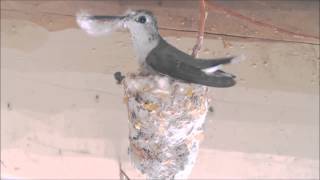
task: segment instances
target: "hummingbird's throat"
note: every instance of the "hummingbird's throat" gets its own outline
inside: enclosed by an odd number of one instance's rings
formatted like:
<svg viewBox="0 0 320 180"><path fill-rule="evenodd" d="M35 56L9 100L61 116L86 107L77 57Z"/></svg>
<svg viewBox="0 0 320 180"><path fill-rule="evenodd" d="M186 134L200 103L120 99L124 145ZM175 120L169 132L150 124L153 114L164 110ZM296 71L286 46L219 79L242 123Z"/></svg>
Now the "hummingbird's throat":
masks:
<svg viewBox="0 0 320 180"><path fill-rule="evenodd" d="M141 32L132 32L131 30L131 35L133 43L134 48L140 65L144 64L145 61L149 53L158 45L159 41L159 34L155 33Z"/></svg>

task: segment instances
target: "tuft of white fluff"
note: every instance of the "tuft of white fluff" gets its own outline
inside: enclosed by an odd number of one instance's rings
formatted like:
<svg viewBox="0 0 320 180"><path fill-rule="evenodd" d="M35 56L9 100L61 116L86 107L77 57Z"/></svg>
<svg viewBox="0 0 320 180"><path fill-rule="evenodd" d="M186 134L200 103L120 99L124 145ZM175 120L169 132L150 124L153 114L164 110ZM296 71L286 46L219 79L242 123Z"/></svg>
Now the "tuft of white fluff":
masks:
<svg viewBox="0 0 320 180"><path fill-rule="evenodd" d="M246 60L246 56L244 54L240 54L242 55L233 58L231 62L231 64L236 64L241 62L245 60Z"/></svg>
<svg viewBox="0 0 320 180"><path fill-rule="evenodd" d="M203 69L201 70L205 73L208 74L208 75L213 73L217 71L217 70L221 70L223 67L223 65L221 64L219 65ZM240 62L245 60L246 58L246 56L242 54L242 55L235 57L231 60L230 64L235 64L240 63Z"/></svg>
<svg viewBox="0 0 320 180"><path fill-rule="evenodd" d="M82 12L77 13L76 18L77 24L84 30L89 34L95 36L110 34L113 31L118 28L120 24L119 21L105 21L101 22L101 21L91 19L91 15L88 13L84 11L80 11Z"/></svg>
<svg viewBox="0 0 320 180"><path fill-rule="evenodd" d="M202 69L202 71L206 73L207 74L211 74L216 71L222 69L223 65L216 65L218 66L209 67L211 68Z"/></svg>

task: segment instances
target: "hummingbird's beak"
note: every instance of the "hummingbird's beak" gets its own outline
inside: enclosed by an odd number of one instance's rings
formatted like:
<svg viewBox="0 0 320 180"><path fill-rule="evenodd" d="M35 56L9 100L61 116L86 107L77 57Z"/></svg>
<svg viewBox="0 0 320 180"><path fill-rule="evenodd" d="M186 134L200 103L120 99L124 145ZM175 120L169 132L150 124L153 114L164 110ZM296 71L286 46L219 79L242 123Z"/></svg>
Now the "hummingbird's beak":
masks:
<svg viewBox="0 0 320 180"><path fill-rule="evenodd" d="M116 16L96 15L91 15L87 13L83 12L82 12L78 14L77 15L77 21L78 25L88 33L92 35L100 35L107 34L114 31L118 29L125 29L126 25L127 14L126 16Z"/></svg>
<svg viewBox="0 0 320 180"><path fill-rule="evenodd" d="M128 15L124 16L109 16L103 15L100 15L96 16L90 16L89 20L90 19L98 22L111 22L115 23L119 25L118 27L123 29L124 28L125 30L126 26L126 23L125 23L127 19Z"/></svg>
<svg viewBox="0 0 320 180"><path fill-rule="evenodd" d="M90 16L90 19L94 20L103 21L112 21L121 20L125 19L126 16L107 16L102 15L98 16Z"/></svg>

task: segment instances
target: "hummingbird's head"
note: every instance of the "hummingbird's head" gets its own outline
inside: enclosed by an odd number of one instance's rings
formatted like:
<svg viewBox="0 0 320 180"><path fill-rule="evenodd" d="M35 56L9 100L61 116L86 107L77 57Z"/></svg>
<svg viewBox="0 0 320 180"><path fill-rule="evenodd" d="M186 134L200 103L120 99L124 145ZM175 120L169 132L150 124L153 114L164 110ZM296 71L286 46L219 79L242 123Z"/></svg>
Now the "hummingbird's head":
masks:
<svg viewBox="0 0 320 180"><path fill-rule="evenodd" d="M139 59L144 60L147 55L158 43L160 39L160 35L159 34L157 25L157 21L154 15L150 11L144 10L137 10L133 11L131 10L126 12L123 16L106 16L104 15L94 16L82 13L77 16L77 21L81 28L85 29L89 34L96 35L101 35L106 34L117 29L127 29L130 31L133 43L139 57Z"/></svg>
<svg viewBox="0 0 320 180"><path fill-rule="evenodd" d="M147 10L134 10L136 11L129 10L122 16L112 16L100 15L96 16L94 15L90 15L86 13L79 13L77 16L77 20L78 24L90 34L95 35L101 35L106 34L114 30L123 28L129 30L133 37L140 36L138 37L150 36L154 38L159 36L157 24L157 21L153 13Z"/></svg>
<svg viewBox="0 0 320 180"><path fill-rule="evenodd" d="M137 38L142 39L140 38L146 39L149 41L156 40L159 38L159 34L157 25L157 21L155 17L152 13L152 12L145 10L139 10L135 11L129 11L125 17L124 16L123 24L125 28L128 28L133 38Z"/></svg>

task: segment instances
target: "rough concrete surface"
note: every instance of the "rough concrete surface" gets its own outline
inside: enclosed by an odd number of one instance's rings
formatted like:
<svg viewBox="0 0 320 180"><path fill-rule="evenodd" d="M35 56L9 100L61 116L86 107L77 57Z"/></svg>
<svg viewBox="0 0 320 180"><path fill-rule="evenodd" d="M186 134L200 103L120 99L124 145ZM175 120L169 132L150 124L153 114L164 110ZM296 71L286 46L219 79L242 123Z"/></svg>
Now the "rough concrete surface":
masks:
<svg viewBox="0 0 320 180"><path fill-rule="evenodd" d="M149 3L142 5L143 1L130 2L126 1L109 1L115 6L102 6L104 2L99 1L92 3L85 1L73 4L69 1L62 7L61 1L33 2L27 3L20 1L1 1L1 177L58 178L119 178L117 157L120 157L125 171L132 178L143 178L130 165L127 158L128 127L126 107L122 101L123 97L122 88L116 84L112 74L117 71L132 72L137 68L128 32L117 32L109 36L95 38L89 36L75 26L73 16L61 16L61 14L73 14L84 7L100 13L118 13L125 8L149 8L154 10L159 18L159 26L165 27L197 29L197 24L190 23L171 24L175 19L169 21L167 12L175 13L187 22L192 18L197 19L197 4L187 3L180 5L175 1L159 1L155 4ZM238 83L235 87L226 89L210 88L211 104L214 111L209 113L205 127L205 137L200 146L200 153L190 178L220 179L225 178L319 178L319 41L314 38L304 38L278 33L274 34L266 27L249 26L245 23L247 31L235 31L244 23L236 24L237 20L220 13L209 11L209 18L207 26L216 26L212 32L245 35L249 31L258 32L255 36L277 39L270 41L221 36L206 36L199 56L205 58L245 54L248 60L238 64L226 67L227 71L237 75ZM311 1L282 4L277 1L252 1L250 7L237 3L217 1L225 6L235 9L245 15L253 15L257 18L296 32L317 36L319 18L318 1ZM164 30L161 30L167 40L179 48L190 53L195 41L195 33ZM54 12L50 14L41 14L39 10ZM297 42L282 42L284 40Z"/></svg>

